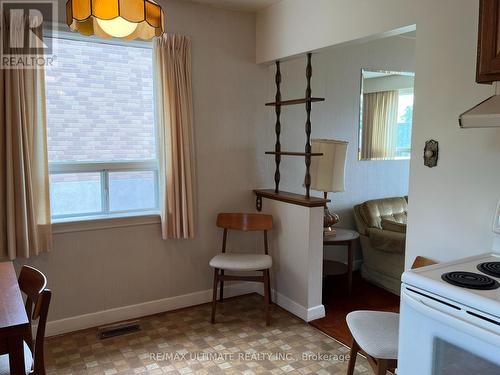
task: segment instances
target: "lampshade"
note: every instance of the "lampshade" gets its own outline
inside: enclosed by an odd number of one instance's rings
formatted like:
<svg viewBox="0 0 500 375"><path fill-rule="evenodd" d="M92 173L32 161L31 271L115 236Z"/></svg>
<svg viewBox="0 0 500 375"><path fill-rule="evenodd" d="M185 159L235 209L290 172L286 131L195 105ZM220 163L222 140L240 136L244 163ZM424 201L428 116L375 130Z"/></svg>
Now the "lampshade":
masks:
<svg viewBox="0 0 500 375"><path fill-rule="evenodd" d="M130 40L139 38L145 40L149 40L162 34L164 29L164 15L160 6L151 0L68 0L66 4L67 23L71 30L76 31L84 35L95 35L99 37L106 38L115 37Z"/></svg>
<svg viewBox="0 0 500 375"><path fill-rule="evenodd" d="M312 139L311 144L313 153L323 153L323 156L313 156L310 167L311 183L311 189L326 192L343 192L345 188L344 184L345 166L348 142L328 139Z"/></svg>

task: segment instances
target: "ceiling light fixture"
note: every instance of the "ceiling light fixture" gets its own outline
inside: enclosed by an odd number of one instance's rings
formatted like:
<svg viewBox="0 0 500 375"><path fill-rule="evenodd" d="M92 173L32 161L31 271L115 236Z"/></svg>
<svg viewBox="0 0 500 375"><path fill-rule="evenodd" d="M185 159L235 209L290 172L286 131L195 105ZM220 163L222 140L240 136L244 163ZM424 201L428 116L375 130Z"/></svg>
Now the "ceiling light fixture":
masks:
<svg viewBox="0 0 500 375"><path fill-rule="evenodd" d="M138 39L149 40L162 34L164 30L164 14L160 6L152 0L68 0L66 4L67 23L71 30L76 31L84 35L95 35L99 37L106 38L116 37L128 40Z"/></svg>

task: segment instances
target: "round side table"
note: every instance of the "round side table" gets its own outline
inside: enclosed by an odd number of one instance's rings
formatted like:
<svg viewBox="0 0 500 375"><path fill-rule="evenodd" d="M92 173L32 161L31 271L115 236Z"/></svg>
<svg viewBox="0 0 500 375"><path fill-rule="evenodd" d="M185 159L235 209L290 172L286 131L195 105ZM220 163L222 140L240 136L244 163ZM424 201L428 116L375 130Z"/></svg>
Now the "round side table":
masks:
<svg viewBox="0 0 500 375"><path fill-rule="evenodd" d="M323 246L347 246L348 252L347 274L348 282L348 294L351 295L352 291L352 275L353 267L354 253L359 235L359 233L353 230L347 229L338 228L334 228L336 232L336 235L324 235L323 240ZM333 263L338 263L336 262L330 261Z"/></svg>

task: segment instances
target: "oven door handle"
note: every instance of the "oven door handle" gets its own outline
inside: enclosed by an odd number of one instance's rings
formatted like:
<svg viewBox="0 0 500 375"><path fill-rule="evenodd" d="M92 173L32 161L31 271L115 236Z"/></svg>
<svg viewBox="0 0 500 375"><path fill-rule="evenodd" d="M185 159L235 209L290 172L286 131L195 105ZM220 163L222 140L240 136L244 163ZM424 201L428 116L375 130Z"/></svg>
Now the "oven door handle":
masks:
<svg viewBox="0 0 500 375"><path fill-rule="evenodd" d="M471 316L466 320L459 316L467 313L463 310L456 310L456 313L451 313L444 312L424 301L419 296L418 299L409 294L412 292L406 290L402 290L401 297L402 302L406 304L414 310L426 316L431 319L438 321L470 335L489 342L494 345L500 346L500 335L494 331L476 324L472 321L473 317Z"/></svg>

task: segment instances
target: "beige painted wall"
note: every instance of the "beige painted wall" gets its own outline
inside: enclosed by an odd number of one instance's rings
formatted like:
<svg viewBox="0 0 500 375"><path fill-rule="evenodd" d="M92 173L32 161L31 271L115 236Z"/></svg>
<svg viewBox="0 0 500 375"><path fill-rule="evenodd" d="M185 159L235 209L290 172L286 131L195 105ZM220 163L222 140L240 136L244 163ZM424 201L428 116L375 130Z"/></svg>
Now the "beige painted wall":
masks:
<svg viewBox="0 0 500 375"><path fill-rule="evenodd" d="M406 266L410 265L417 254L444 261L485 252L491 249L495 237L491 230L495 206L499 197L500 175L497 171L500 161L500 129L479 129L461 130L458 125L459 114L490 95L492 87L474 83L478 12L478 0L419 0L377 1L353 0L348 2L314 0L306 3L299 0L285 0L258 15L258 61L284 57L359 38L360 32L352 29L358 28L365 33L377 33L416 23L417 27L414 123L412 160L410 168L410 198ZM432 138L440 141L440 158L437 168L429 169L423 165L422 152L425 141ZM302 3L302 13L307 13L305 7L317 16L299 18ZM384 3L392 3L393 7L380 6ZM347 14L343 11L345 7L351 9ZM391 9L386 18L385 11ZM298 32L300 37L295 45Z"/></svg>
<svg viewBox="0 0 500 375"><path fill-rule="evenodd" d="M284 0L258 13L257 21L257 63L265 62L302 53L306 51L314 50L358 39L373 39L375 35L389 35L396 30L415 23L414 5L420 1L402 0Z"/></svg>
<svg viewBox="0 0 500 375"><path fill-rule="evenodd" d="M211 287L212 274L207 262L220 248L221 234L215 226L215 218L218 211L254 210L254 198L251 192L256 173L256 140L255 124L262 122L261 102L264 95L266 68L255 65L255 18L252 14L227 11L185 2L160 1L167 14L167 31L185 34L192 38L194 105L197 171L197 192L198 206L196 239L187 241L162 241L158 224L60 234L54 235L54 249L51 253L32 258L26 262L18 261L17 265L27 263L39 268L48 275L50 287L54 293L49 320L53 320L205 290ZM229 247L246 247L237 237L229 237ZM62 8L65 2L60 1Z"/></svg>
<svg viewBox="0 0 500 375"><path fill-rule="evenodd" d="M486 252L492 250L492 242L495 236L492 230L493 216L500 193L500 174L498 170L500 163L500 129L460 129L458 125L458 115L493 94L492 86L475 84L476 49L478 14L478 1L464 0L424 0L417 10L417 45L416 60L417 74L415 82L416 104L413 145L415 149L414 158L411 165L408 247L405 267L409 268L415 256L422 255L444 261ZM440 156L438 167L430 169L423 165L421 151L426 140L432 138L440 142Z"/></svg>
<svg viewBox="0 0 500 375"><path fill-rule="evenodd" d="M367 200L385 197L407 195L409 182L409 160L371 161L358 161L359 112L361 69L366 68L399 71L415 71L415 40L398 37L390 37L381 40L327 48L314 55L312 60L313 70L312 87L313 95L326 98L325 102L313 103L312 118L312 138L333 138L349 141L345 178L346 191L342 193L331 193L329 197L334 201L330 206L343 217L339 227L355 228L352 207ZM294 151L303 151L305 140L305 111L303 106L290 106L282 109L282 130L281 141L283 149ZM264 187L272 187L275 167L274 158L263 153L274 148L274 129L275 115L273 109L267 108L267 119L258 132L265 136L258 146L260 151L257 155L262 168L260 185ZM301 56L281 63L282 79L282 94L284 98L298 98L304 95L305 87L305 57ZM283 190L303 194L305 190L302 186L305 170L304 158L284 157L280 166ZM275 94L275 65L268 68L267 81L267 100L271 102ZM325 249L325 258L347 261L346 252L336 247ZM313 195L322 196L322 192L312 192ZM362 258L359 253L356 258Z"/></svg>

